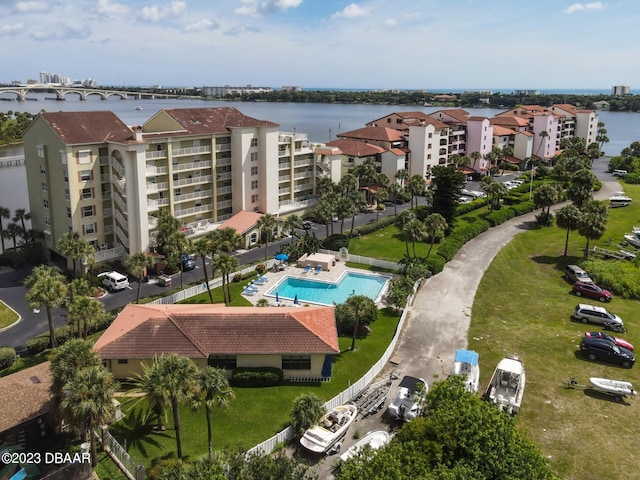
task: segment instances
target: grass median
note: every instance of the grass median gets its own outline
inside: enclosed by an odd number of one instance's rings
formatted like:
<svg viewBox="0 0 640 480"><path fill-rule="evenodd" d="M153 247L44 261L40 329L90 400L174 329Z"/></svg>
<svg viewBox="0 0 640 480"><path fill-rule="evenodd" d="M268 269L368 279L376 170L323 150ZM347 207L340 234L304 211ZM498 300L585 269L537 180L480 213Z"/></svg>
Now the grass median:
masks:
<svg viewBox="0 0 640 480"><path fill-rule="evenodd" d="M0 329L8 327L14 324L20 318L18 314L6 304L0 300Z"/></svg>

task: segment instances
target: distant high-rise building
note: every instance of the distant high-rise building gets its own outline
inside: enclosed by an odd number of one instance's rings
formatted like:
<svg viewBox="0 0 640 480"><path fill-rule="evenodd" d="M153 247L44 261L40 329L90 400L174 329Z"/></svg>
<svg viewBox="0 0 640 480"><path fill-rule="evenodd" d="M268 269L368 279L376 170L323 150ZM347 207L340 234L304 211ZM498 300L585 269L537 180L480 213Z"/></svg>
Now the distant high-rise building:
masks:
<svg viewBox="0 0 640 480"><path fill-rule="evenodd" d="M617 85L612 87L611 95L614 96L622 96L631 94L630 90L630 86L626 85Z"/></svg>

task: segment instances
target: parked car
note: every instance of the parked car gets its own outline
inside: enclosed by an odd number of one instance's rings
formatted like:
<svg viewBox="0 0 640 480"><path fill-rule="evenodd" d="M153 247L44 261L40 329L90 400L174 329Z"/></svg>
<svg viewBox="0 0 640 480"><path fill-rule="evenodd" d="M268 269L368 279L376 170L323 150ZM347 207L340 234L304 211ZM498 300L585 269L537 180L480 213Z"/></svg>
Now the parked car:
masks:
<svg viewBox="0 0 640 480"><path fill-rule="evenodd" d="M312 222L308 220L303 220L302 223L302 228L306 230L308 230L312 228Z"/></svg>
<svg viewBox="0 0 640 480"><path fill-rule="evenodd" d="M607 340L611 342L620 347L626 348L627 350L634 351L634 345L622 338L613 336L605 332L599 332L589 331L584 333L586 337L595 338L599 338Z"/></svg>
<svg viewBox="0 0 640 480"><path fill-rule="evenodd" d="M625 348L616 345L607 340L596 338L584 337L580 344L580 350L587 358L594 361L596 360L605 362L618 364L626 368L631 368L635 362L635 358L632 352Z"/></svg>
<svg viewBox="0 0 640 480"><path fill-rule="evenodd" d="M578 304L573 312L572 317L584 323L594 323L602 325L614 331L625 331L623 320L620 317L608 311L603 307L586 304Z"/></svg>
<svg viewBox="0 0 640 480"><path fill-rule="evenodd" d="M607 290L603 289L594 283L587 283L579 281L574 283L572 289L573 293L577 296L582 296L597 299L602 302L609 302L612 298L612 294Z"/></svg>
<svg viewBox="0 0 640 480"><path fill-rule="evenodd" d="M619 177L624 177L629 173L625 170L619 169L613 170L613 175Z"/></svg>
<svg viewBox="0 0 640 480"><path fill-rule="evenodd" d="M183 271L193 270L196 266L196 262L193 255L185 254L187 253L182 253L181 255L181 259Z"/></svg>
<svg viewBox="0 0 640 480"><path fill-rule="evenodd" d="M568 280L572 283L579 281L585 283L593 283L593 281L583 269L577 265L567 265L565 268L565 274Z"/></svg>

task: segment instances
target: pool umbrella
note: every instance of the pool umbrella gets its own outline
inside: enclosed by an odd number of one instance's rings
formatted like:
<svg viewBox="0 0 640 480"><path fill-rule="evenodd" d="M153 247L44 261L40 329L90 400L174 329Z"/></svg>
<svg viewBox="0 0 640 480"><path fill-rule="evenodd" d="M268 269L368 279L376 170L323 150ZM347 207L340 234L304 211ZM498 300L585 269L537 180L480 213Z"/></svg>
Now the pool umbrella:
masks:
<svg viewBox="0 0 640 480"><path fill-rule="evenodd" d="M298 295L296 294L294 298L294 302L293 302L295 305L299 304L298 299Z"/></svg>
<svg viewBox="0 0 640 480"><path fill-rule="evenodd" d="M279 295L277 291L275 294L275 297L276 303L279 303Z"/></svg>
<svg viewBox="0 0 640 480"><path fill-rule="evenodd" d="M281 261L285 261L289 258L287 254L283 253L279 253L274 256L274 258L277 260Z"/></svg>

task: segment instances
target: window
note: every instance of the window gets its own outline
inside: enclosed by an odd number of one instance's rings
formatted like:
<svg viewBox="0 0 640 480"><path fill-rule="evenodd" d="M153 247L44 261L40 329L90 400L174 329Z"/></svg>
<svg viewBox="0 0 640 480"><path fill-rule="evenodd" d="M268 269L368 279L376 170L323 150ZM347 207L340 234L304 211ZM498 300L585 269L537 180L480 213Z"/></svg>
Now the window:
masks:
<svg viewBox="0 0 640 480"><path fill-rule="evenodd" d="M44 182L42 182L41 187L43 192L47 192L47 184Z"/></svg>
<svg viewBox="0 0 640 480"><path fill-rule="evenodd" d="M256 152L252 152L250 156L251 161L257 161L258 159L258 153Z"/></svg>
<svg viewBox="0 0 640 480"><path fill-rule="evenodd" d="M224 369L229 370L235 369L237 364L236 356L232 355L210 355L208 358L208 366L216 368Z"/></svg>
<svg viewBox="0 0 640 480"><path fill-rule="evenodd" d="M251 189L257 189L258 187L258 182L259 181L255 180L251 182Z"/></svg>
<svg viewBox="0 0 640 480"><path fill-rule="evenodd" d="M47 209L49 208L49 201L46 199L44 199L43 202L43 207Z"/></svg>
<svg viewBox="0 0 640 480"><path fill-rule="evenodd" d="M433 133L431 132L428 133L428 137L430 140L433 136Z"/></svg>
<svg viewBox="0 0 640 480"><path fill-rule="evenodd" d="M310 355L282 355L282 370L310 370L311 366L311 359Z"/></svg>
<svg viewBox="0 0 640 480"><path fill-rule="evenodd" d="M251 234L250 239L250 244L254 244L257 243L258 237L257 232L256 234L255 232Z"/></svg>
<svg viewBox="0 0 640 480"><path fill-rule="evenodd" d="M65 165L67 164L67 158L66 151L64 150L60 150L59 153L61 161L62 164Z"/></svg>
<svg viewBox="0 0 640 480"><path fill-rule="evenodd" d="M257 166L253 166L252 168L251 166L251 175L257 175L258 173L258 168Z"/></svg>
<svg viewBox="0 0 640 480"><path fill-rule="evenodd" d="M44 220L45 225L46 225L50 226L51 224L50 217L46 216L45 215Z"/></svg>
<svg viewBox="0 0 640 480"><path fill-rule="evenodd" d="M68 188L65 188L65 196L66 200L69 200L70 198L70 192Z"/></svg>
<svg viewBox="0 0 640 480"><path fill-rule="evenodd" d="M46 174L46 170L44 166L42 165L40 165L40 172L43 176L44 175Z"/></svg>
<svg viewBox="0 0 640 480"><path fill-rule="evenodd" d="M73 232L73 228L70 224L68 227L68 230L69 232Z"/></svg>
<svg viewBox="0 0 640 480"><path fill-rule="evenodd" d="M398 124L402 124L402 119L398 118L397 120L396 118L396 123Z"/></svg>
<svg viewBox="0 0 640 480"><path fill-rule="evenodd" d="M176 197L181 195L181 189L179 188L175 188L174 191L174 196L176 196Z"/></svg>
<svg viewBox="0 0 640 480"><path fill-rule="evenodd" d="M67 207L66 209L67 213L67 217L70 218L72 217L72 214L71 207Z"/></svg>
<svg viewBox="0 0 640 480"><path fill-rule="evenodd" d="M91 151L89 150L85 150L81 151L78 151L76 155L78 164L87 164L91 163Z"/></svg>
<svg viewBox="0 0 640 480"><path fill-rule="evenodd" d="M251 147L257 147L258 145L258 139L256 138L252 138L251 141Z"/></svg>
<svg viewBox="0 0 640 480"><path fill-rule="evenodd" d="M94 206L86 206L82 207L82 217L90 217L94 215Z"/></svg>
<svg viewBox="0 0 640 480"><path fill-rule="evenodd" d="M255 194L251 196L251 203L257 203L258 201L258 196L259 195Z"/></svg>
<svg viewBox="0 0 640 480"><path fill-rule="evenodd" d="M90 181L92 178L92 171L90 170L83 170L79 172L79 177L80 181Z"/></svg>
<svg viewBox="0 0 640 480"><path fill-rule="evenodd" d="M68 182L68 171L65 169L63 173L65 183L66 182Z"/></svg>
<svg viewBox="0 0 640 480"><path fill-rule="evenodd" d="M44 152L44 146L42 145L37 145L36 147L36 151L37 157L42 158L44 158L45 157Z"/></svg>
<svg viewBox="0 0 640 480"><path fill-rule="evenodd" d="M128 359L118 359L118 364L128 364Z"/></svg>
<svg viewBox="0 0 640 480"><path fill-rule="evenodd" d="M179 175L178 173L174 173L173 176L173 181L178 181Z"/></svg>
<svg viewBox="0 0 640 480"><path fill-rule="evenodd" d="M88 235L96 233L95 224L96 223L91 223L83 225L83 233L84 235Z"/></svg>
<svg viewBox="0 0 640 480"><path fill-rule="evenodd" d="M93 188L83 188L81 191L81 198L84 199L89 199L93 198Z"/></svg>
<svg viewBox="0 0 640 480"><path fill-rule="evenodd" d="M52 242L52 237L51 233L47 232L44 232L45 241L49 244L53 243Z"/></svg>

